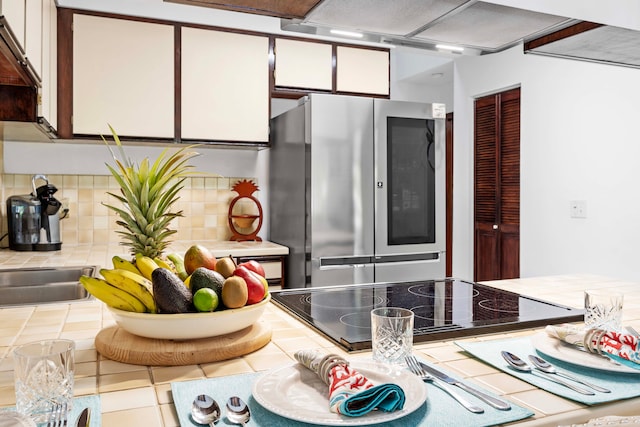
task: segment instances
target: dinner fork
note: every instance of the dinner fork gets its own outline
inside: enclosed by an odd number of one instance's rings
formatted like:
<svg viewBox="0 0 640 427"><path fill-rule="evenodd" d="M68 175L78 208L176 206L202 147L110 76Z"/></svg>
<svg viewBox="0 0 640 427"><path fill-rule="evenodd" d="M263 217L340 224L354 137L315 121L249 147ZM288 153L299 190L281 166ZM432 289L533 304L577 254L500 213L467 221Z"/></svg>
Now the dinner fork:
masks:
<svg viewBox="0 0 640 427"><path fill-rule="evenodd" d="M67 427L67 416L68 410L67 403L65 402L63 403L58 403L54 404L52 410L49 415L49 418L47 422L46 427Z"/></svg>
<svg viewBox="0 0 640 427"><path fill-rule="evenodd" d="M432 383L447 393L468 410L475 413L483 413L484 409L475 405L453 390L445 383L441 382L436 378L427 373L420 365L414 355L405 356L405 361L410 371L422 379L423 381Z"/></svg>

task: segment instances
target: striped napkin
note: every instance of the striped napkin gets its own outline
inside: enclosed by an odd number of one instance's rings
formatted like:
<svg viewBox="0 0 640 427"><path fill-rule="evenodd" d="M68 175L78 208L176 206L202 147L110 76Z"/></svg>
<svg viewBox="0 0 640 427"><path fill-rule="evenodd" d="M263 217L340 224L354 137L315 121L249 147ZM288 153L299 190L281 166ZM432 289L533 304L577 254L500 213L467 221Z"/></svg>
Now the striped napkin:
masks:
<svg viewBox="0 0 640 427"><path fill-rule="evenodd" d="M548 325L544 330L550 337L558 339L575 346L583 348L590 352L605 355L609 357L617 362L640 370L640 353L639 340L637 336L627 333L598 329L585 329L575 325L565 324L556 326Z"/></svg>
<svg viewBox="0 0 640 427"><path fill-rule="evenodd" d="M303 350L295 353L295 357L298 362L317 374L321 380L329 386L329 403L330 411L347 416L355 417L363 415L375 410L390 412L402 409L405 401L405 395L403 389L396 384L388 383L375 385L363 375L351 367L347 361L339 356L334 354L325 355L314 350Z"/></svg>

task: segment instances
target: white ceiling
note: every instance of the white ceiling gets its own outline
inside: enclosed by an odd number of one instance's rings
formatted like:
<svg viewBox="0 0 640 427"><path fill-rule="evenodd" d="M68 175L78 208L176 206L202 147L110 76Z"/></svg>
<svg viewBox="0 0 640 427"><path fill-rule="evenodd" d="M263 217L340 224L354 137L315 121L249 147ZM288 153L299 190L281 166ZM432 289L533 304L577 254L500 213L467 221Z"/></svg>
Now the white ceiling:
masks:
<svg viewBox="0 0 640 427"><path fill-rule="evenodd" d="M328 33L329 28L362 31L368 41L376 41L399 45L414 45L418 47L432 48L437 44L455 45L467 48L473 52L488 53L500 51L515 45L526 39L545 34L574 22L572 18L536 12L518 8L475 0L323 0L301 20L284 20L289 30L320 34Z"/></svg>

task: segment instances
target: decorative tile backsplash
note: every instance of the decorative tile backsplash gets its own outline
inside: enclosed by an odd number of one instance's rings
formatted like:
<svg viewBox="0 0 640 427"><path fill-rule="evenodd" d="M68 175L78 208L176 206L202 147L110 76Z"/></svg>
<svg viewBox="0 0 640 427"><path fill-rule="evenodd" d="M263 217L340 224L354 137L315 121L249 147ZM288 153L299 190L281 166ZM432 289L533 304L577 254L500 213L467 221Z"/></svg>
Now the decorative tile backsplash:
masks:
<svg viewBox="0 0 640 427"><path fill-rule="evenodd" d="M107 244L121 241L117 232L120 228L116 223L117 215L101 203L107 203L119 206L120 202L107 194L107 190L116 193L120 189L112 176L61 175L47 175L48 181L59 190L54 196L64 204L69 210L67 217L60 221L62 244ZM173 206L177 210L182 210L184 216L173 221L170 226L177 231L172 240L194 241L199 240L229 240L231 234L228 223L228 211L231 200L239 194L230 189L240 179L250 179L257 183L255 178L203 177L192 177L186 179L178 202ZM0 174L2 201L2 236L7 232L6 199L12 195L32 193L31 175ZM1 247L8 247L8 239L2 242Z"/></svg>

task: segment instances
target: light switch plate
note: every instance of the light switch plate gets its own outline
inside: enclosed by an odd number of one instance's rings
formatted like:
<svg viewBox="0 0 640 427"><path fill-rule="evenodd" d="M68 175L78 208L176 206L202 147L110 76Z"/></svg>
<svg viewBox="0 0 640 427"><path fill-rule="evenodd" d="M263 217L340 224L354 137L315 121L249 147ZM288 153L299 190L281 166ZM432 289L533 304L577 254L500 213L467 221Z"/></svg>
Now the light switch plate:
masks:
<svg viewBox="0 0 640 427"><path fill-rule="evenodd" d="M582 200L576 200L570 202L570 218L587 218L587 206L586 201Z"/></svg>

